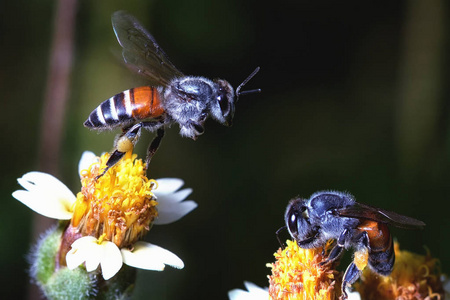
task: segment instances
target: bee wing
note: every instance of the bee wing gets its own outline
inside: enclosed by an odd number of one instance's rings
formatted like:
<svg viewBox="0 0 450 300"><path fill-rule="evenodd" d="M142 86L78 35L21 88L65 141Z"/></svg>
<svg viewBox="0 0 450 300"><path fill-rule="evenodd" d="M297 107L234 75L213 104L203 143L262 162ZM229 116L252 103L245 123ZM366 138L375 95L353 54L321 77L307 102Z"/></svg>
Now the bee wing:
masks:
<svg viewBox="0 0 450 300"><path fill-rule="evenodd" d="M119 44L123 47L122 54L123 58L128 67L140 74L145 76L150 80L153 85L168 85L171 79L184 76L170 61L167 56L150 33L143 27L135 17L124 11L117 11L112 16L112 25Z"/></svg>
<svg viewBox="0 0 450 300"><path fill-rule="evenodd" d="M425 225L425 223L419 220L413 218L398 214L394 212L385 210L368 205L355 202L353 205L343 208L334 210L340 216L347 217L360 218L372 220L378 222L384 223L401 228L408 229L422 229Z"/></svg>

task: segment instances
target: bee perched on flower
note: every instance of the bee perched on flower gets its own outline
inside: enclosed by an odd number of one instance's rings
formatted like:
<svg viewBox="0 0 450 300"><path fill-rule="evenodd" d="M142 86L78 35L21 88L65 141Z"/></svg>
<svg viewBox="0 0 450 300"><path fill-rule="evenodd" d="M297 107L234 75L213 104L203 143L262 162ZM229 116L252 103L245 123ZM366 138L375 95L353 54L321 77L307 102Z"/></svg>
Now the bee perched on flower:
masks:
<svg viewBox="0 0 450 300"><path fill-rule="evenodd" d="M268 264L273 273L269 277L269 289L262 289L248 282L244 283L248 291L236 289L229 292L230 300L262 299L279 300L330 300L334 299L347 300L421 300L444 299L450 295L450 281L441 273L436 259L429 255L423 256L400 250L387 229L387 224L412 229L423 227L424 223L418 220L385 210L354 202L349 194L329 191L314 193L310 199L296 198L290 201L285 213L285 226L280 229L286 228L294 241L286 241L287 246L278 250L274 255L277 262ZM343 272L335 269L345 246L356 248L351 265ZM361 276L361 281L356 284L354 292L349 288ZM375 272L384 266L389 272ZM340 218L347 218L344 223Z"/></svg>
<svg viewBox="0 0 450 300"><path fill-rule="evenodd" d="M248 291L237 289L230 291L228 295L230 300L260 300L264 299L277 300L337 300L341 295L340 283L342 282L343 273L335 270L328 264L324 265L322 264L325 260L330 248L330 244L327 244L324 249L315 248L311 249L301 249L295 241L287 240L285 249L280 248L274 254L275 262L266 265L272 270L269 276L269 288L264 289L260 288L249 282L244 282ZM349 300L360 300L358 293L353 293L348 290Z"/></svg>
<svg viewBox="0 0 450 300"><path fill-rule="evenodd" d="M389 275L393 269L395 258L393 247L393 239L389 229L389 225L407 229L421 229L426 225L422 221L387 210L356 202L353 196L347 193L334 191L321 191L313 194L309 199L297 198L290 200L285 213L285 224L291 236L301 248L309 249L321 247L331 239L336 241L324 264L331 264L339 260L345 249L355 249L353 262L346 269L342 283L342 299L347 299L345 288L351 286L359 278L362 271L368 266L374 272L383 276Z"/></svg>
<svg viewBox="0 0 450 300"><path fill-rule="evenodd" d="M145 176L144 164L131 153L102 176L98 177L108 158L108 153L98 158L92 152L84 152L79 165L82 187L80 192L75 196L65 185L51 175L38 172L29 172L17 181L26 189L15 191L12 196L44 216L60 220L59 225L48 232L41 240L31 254L31 275L42 289L47 298L54 299L67 295L94 296L101 294L113 297L119 297L116 282L109 291L105 282L124 281L122 274L130 274L130 284L134 283L134 274L125 265L137 268L162 271L168 265L180 269L184 267L183 261L175 254L158 246L142 241L143 236L149 231L152 225L167 224L178 220L198 206L194 201L182 201L193 191L189 189L179 190L183 184L183 180L171 178L152 180ZM126 283L121 292L130 293Z"/></svg>
<svg viewBox="0 0 450 300"><path fill-rule="evenodd" d="M280 249L274 254L276 261L266 265L273 271L269 277L269 288L261 288L250 282L244 282L247 291L238 289L231 290L228 294L230 300L298 300L341 299L343 295L339 285L342 280L343 272L335 270L330 264L322 264L326 259L330 244L325 245L325 251L318 248L306 249L300 248L296 242L288 240L284 249ZM401 249L396 241L394 247L397 259L393 271L389 276L382 276L370 271L367 267L362 273L361 280L354 285L355 290L346 289L347 300L418 300L447 299L450 295L450 282L440 269L439 261L428 253L424 255L415 254Z"/></svg>

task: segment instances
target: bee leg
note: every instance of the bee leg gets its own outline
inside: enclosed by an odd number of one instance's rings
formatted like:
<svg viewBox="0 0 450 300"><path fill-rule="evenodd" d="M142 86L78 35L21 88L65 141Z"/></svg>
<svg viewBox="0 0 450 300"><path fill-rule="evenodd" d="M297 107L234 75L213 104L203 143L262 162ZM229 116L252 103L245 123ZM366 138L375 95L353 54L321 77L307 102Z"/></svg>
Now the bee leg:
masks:
<svg viewBox="0 0 450 300"><path fill-rule="evenodd" d="M109 169L120 161L126 153L127 152L121 152L117 150L115 150L111 155L106 163L106 166L102 173L100 175L96 176L95 180L97 180L105 174Z"/></svg>
<svg viewBox="0 0 450 300"><path fill-rule="evenodd" d="M348 296L345 290L346 287L350 287L360 276L361 272L353 262L348 266L348 267L345 272L343 279L341 290L342 290L342 295L340 299L343 300L348 298Z"/></svg>
<svg viewBox="0 0 450 300"><path fill-rule="evenodd" d="M192 128L196 131L196 135L199 136L197 135L202 135L204 132L204 128L202 124L200 123L195 122L191 121L190 124Z"/></svg>
<svg viewBox="0 0 450 300"><path fill-rule="evenodd" d="M345 244L345 242L349 235L349 230L345 229L340 235L338 239L337 240L336 244L331 251L326 260L320 263L320 265L324 265L335 261L342 255Z"/></svg>
<svg viewBox="0 0 450 300"><path fill-rule="evenodd" d="M156 120L158 121L150 121L142 122L140 123L143 128L152 132L153 132L159 128L161 128L164 124L165 123L161 120Z"/></svg>
<svg viewBox="0 0 450 300"><path fill-rule="evenodd" d="M348 267L344 274L343 278L342 287L342 294L341 299L347 299L347 294L345 290L346 287L350 287L360 276L367 263L369 252L369 238L368 234L365 230L360 237L360 241L363 247L355 252L353 261Z"/></svg>
<svg viewBox="0 0 450 300"><path fill-rule="evenodd" d="M332 263L335 261L342 255L344 247L337 244L331 251L327 258L323 261L318 264L321 265L325 265L331 263Z"/></svg>
<svg viewBox="0 0 450 300"><path fill-rule="evenodd" d="M142 125L139 123L128 128L123 130L124 132L116 139L115 146L115 151L111 155L106 163L106 167L101 174L96 177L96 181L102 176L112 167L119 162L128 151L132 151L135 144L139 138Z"/></svg>
<svg viewBox="0 0 450 300"><path fill-rule="evenodd" d="M333 248L337 245L337 241L333 239L334 240L330 240L326 242L327 243L323 245L322 250L322 256L325 256L327 252L328 248Z"/></svg>
<svg viewBox="0 0 450 300"><path fill-rule="evenodd" d="M198 136L203 134L204 132L203 122L196 122L192 120L188 120L183 126L180 126L180 134L183 136L191 138L194 140L196 140Z"/></svg>
<svg viewBox="0 0 450 300"><path fill-rule="evenodd" d="M146 169L148 169L150 162L152 158L158 149L160 145L161 141L164 136L165 132L164 127L160 127L162 128L157 129L157 134L155 138L152 141L147 151L146 162Z"/></svg>

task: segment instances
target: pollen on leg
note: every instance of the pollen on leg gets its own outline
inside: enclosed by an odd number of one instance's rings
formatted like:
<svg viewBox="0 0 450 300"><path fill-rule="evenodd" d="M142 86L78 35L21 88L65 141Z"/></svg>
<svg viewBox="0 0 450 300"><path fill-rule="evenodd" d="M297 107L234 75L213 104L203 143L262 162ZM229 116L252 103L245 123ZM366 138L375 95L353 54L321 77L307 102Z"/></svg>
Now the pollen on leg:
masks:
<svg viewBox="0 0 450 300"><path fill-rule="evenodd" d="M129 137L123 136L119 138L116 143L116 147L117 151L124 153L127 152L132 151L134 147L133 141L128 138Z"/></svg>
<svg viewBox="0 0 450 300"><path fill-rule="evenodd" d="M354 261L353 261L357 268L362 271L367 266L368 262L369 255L367 247L359 250L354 253Z"/></svg>

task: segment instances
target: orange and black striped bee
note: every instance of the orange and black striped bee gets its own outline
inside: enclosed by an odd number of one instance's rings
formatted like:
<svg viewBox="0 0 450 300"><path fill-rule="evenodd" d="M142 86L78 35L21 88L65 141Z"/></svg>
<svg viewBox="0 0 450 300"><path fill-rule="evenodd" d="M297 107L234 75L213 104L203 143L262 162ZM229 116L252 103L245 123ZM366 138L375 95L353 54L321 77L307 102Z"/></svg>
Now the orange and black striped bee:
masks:
<svg viewBox="0 0 450 300"><path fill-rule="evenodd" d="M389 275L393 269L395 258L393 246L393 240L387 225L408 229L421 229L426 225L421 221L386 210L355 202L353 196L347 193L332 191L322 191L313 194L309 199L296 198L290 201L285 212L285 224L291 236L301 248L313 248L324 247L328 240L335 240L335 245L331 250L327 258L322 264L331 263L339 259L343 252L343 249L354 248L355 252L353 261L345 271L342 284L342 299L347 299L345 287L350 286L358 279L363 269L368 265L372 271L382 275Z"/></svg>
<svg viewBox="0 0 450 300"><path fill-rule="evenodd" d="M107 167L104 172L119 161L128 151L132 150L139 137L142 128L158 133L148 148L146 165L148 166L151 158L158 148L161 140L164 135L164 128L174 123L178 123L180 127L180 135L195 139L204 132L204 123L209 116L227 126L231 126L235 108L235 103L240 95L261 91L257 90L241 91L242 87L259 71L259 67L234 91L232 87L227 81L220 79L211 80L204 77L186 76L177 69L169 60L167 56L155 40L134 17L123 11L117 11L112 16L112 25L118 41L122 48L122 56L127 66L146 77L152 85L134 88L122 92L102 102L89 116L83 126L98 130L122 128L122 134L116 139L115 149L107 163Z"/></svg>

